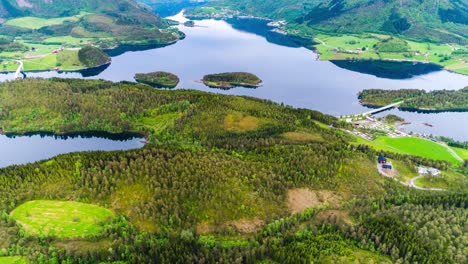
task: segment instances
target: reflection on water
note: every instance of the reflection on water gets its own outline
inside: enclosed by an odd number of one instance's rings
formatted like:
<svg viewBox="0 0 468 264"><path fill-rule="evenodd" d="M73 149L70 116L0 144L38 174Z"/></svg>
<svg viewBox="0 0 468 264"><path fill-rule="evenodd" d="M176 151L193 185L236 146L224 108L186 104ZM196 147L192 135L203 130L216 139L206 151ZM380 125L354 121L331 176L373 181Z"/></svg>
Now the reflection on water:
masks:
<svg viewBox="0 0 468 264"><path fill-rule="evenodd" d="M50 158L60 154L83 151L102 151L125 150L140 148L144 146L144 138L133 134L114 134L89 132L82 134L54 135L49 133L34 134L32 133L25 135L0 135L0 168L8 166L28 163Z"/></svg>
<svg viewBox="0 0 468 264"><path fill-rule="evenodd" d="M438 65L429 63L403 62L392 61L374 60L332 60L331 62L337 66L345 69L353 71L362 73L369 74L382 78L399 79L407 79L412 78L419 75L424 75L432 72L441 71L442 67Z"/></svg>

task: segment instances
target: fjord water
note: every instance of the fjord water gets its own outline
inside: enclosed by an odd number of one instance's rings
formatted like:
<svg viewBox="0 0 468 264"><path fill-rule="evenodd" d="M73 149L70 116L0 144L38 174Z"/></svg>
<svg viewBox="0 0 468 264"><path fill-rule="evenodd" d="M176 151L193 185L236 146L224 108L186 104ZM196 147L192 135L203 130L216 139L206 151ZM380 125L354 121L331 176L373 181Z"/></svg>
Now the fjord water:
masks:
<svg viewBox="0 0 468 264"><path fill-rule="evenodd" d="M130 51L114 57L110 66L95 76L85 77L78 73L63 73L49 72L28 74L28 77L59 77L96 78L117 81L133 81L134 73L164 70L177 74L181 80L177 88L189 88L226 94L243 95L267 99L296 107L313 109L336 116L354 114L369 110L359 104L357 93L363 89L374 88L392 89L413 88L429 90L442 89L459 89L468 85L468 76L453 73L443 70L426 73L417 67L413 77L405 75L400 80L396 74L396 79L381 76L395 76L386 74L376 76L364 72L375 72L375 70L359 72L343 64L317 60L317 55L312 51L287 42L279 35L264 35L265 30L241 25L239 21L232 25L225 21L209 20L196 21L197 27L179 27L186 34L186 38L173 45L142 51ZM412 124L405 128L415 132L453 137L458 140L468 140L468 113L422 114L392 110ZM263 81L263 86L257 89L238 88L230 90L209 89L199 82L203 75L227 71L247 71L258 75ZM170 18L181 22L185 21L184 14L180 13ZM405 63L405 72L411 68ZM428 122L432 127L422 125ZM8 75L0 78L12 78Z"/></svg>
<svg viewBox="0 0 468 264"><path fill-rule="evenodd" d="M50 158L60 154L82 151L101 151L124 150L140 148L144 145L143 138L125 135L108 137L92 135L82 136L78 135L70 136L41 135L37 134L35 135L12 136L0 135L0 168L6 167L12 165L24 164Z"/></svg>

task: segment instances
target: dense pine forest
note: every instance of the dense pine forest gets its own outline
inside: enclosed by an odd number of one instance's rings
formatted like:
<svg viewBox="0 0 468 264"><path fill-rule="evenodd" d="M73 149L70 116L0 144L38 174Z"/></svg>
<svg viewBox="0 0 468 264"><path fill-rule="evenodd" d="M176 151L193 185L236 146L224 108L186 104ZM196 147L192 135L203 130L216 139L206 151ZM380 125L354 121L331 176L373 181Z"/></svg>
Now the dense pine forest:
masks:
<svg viewBox="0 0 468 264"><path fill-rule="evenodd" d="M339 129L349 126L334 117L310 110L293 108L254 98L222 95L190 90L157 90L147 85L126 82L116 83L98 80L58 79L27 79L0 84L0 130L4 133L19 133L45 131L59 134L86 131L100 131L113 133L136 132L146 136L148 143L141 149L126 151L73 153L30 164L12 166L0 169L0 209L2 213L0 224L0 257L20 257L26 263L324 263L466 263L464 252L468 240L465 224L467 216L467 189L435 192L416 190L379 175L375 167L376 151L366 146L354 144L352 137ZM57 237L53 233L33 234L10 214L17 207L31 200L50 200L73 201L98 205L111 210L116 217L96 224L103 230L91 236L77 237ZM386 156L409 166L420 164L444 170L451 167L450 163L388 152ZM464 167L451 169L466 171L466 161Z"/></svg>
<svg viewBox="0 0 468 264"><path fill-rule="evenodd" d="M428 110L442 111L445 110L464 111L468 110L468 87L458 90L438 90L427 92L425 90L409 89L392 90L374 89L365 90L359 93L359 98L362 104L372 106L382 106L392 104L392 103L404 100L404 102L399 107L403 109Z"/></svg>

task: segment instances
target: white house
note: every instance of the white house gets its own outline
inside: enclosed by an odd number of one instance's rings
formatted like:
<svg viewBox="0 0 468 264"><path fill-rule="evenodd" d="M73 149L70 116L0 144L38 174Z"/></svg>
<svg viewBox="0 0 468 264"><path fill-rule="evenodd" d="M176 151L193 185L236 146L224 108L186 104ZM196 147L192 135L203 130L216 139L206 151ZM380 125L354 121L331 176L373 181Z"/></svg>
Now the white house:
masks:
<svg viewBox="0 0 468 264"><path fill-rule="evenodd" d="M419 165L418 170L419 175L429 175L429 174L433 176L438 176L442 173L441 172L440 170L433 168L429 168L420 166Z"/></svg>

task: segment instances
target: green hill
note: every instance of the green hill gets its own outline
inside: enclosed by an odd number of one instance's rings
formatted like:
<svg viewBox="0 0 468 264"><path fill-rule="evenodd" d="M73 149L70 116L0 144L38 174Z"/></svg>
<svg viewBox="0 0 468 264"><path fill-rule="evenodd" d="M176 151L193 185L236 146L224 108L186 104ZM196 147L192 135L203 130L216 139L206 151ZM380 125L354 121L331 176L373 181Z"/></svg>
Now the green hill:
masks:
<svg viewBox="0 0 468 264"><path fill-rule="evenodd" d="M58 79L27 79L0 84L0 128L5 132L52 131L59 133L76 131L139 132L146 135L148 142L144 148L127 151L70 153L39 162L0 169L0 235L0 250L9 256L22 255L33 263L94 263L120 261L127 263L355 263L465 263L466 236L462 231L467 214L465 181L461 180L456 185L460 192L431 192L415 190L378 174L375 160L378 153L366 146L356 146L345 132L328 126L347 128L346 124L333 117L310 110L293 108L254 98L221 95L192 90L158 90L146 85L126 82L116 83L98 80ZM394 153L386 153L403 172L419 163L446 171L450 163Z"/></svg>
<svg viewBox="0 0 468 264"><path fill-rule="evenodd" d="M173 43L182 37L183 33L174 28L170 28L168 21L156 15L148 8L131 0L106 0L100 1L80 0L47 1L41 0L5 0L0 3L0 57L5 60L20 59L25 60L25 70L50 70L60 65L61 70L76 70L77 66L64 68L63 63L56 63L55 55L58 51L69 48L74 50L91 44L103 49L112 49L120 46L137 45L149 46L154 45L164 45ZM11 71L15 69L7 67L3 69Z"/></svg>

